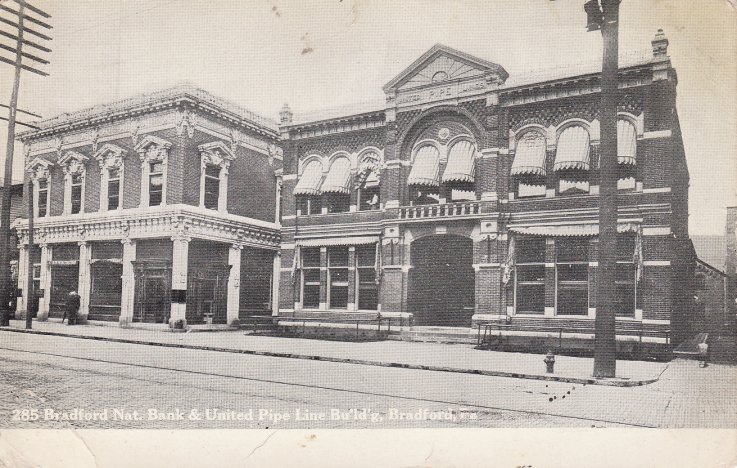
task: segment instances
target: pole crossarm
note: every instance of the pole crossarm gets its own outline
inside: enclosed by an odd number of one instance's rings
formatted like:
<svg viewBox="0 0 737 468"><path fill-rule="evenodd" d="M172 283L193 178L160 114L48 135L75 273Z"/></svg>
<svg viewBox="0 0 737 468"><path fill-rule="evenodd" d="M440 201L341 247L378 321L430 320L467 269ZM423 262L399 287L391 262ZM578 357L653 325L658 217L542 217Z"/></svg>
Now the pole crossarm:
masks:
<svg viewBox="0 0 737 468"><path fill-rule="evenodd" d="M36 31L23 25L22 30L35 36L45 40L52 40L52 38L42 33ZM16 29L20 27L19 23L12 21L2 17L0 17L0 22L12 26Z"/></svg>
<svg viewBox="0 0 737 468"><path fill-rule="evenodd" d="M49 64L50 62L37 56L25 52L21 52L22 56L35 61L42 64ZM6 50L14 53L16 52L15 48L8 46L4 44L0 43L0 49Z"/></svg>
<svg viewBox="0 0 737 468"><path fill-rule="evenodd" d="M26 65L22 64L19 64L20 68L38 74L42 76L47 76L50 74L49 73L42 71ZM13 61L4 57L0 56L0 62L6 63L11 65L15 65L17 64Z"/></svg>
<svg viewBox="0 0 737 468"><path fill-rule="evenodd" d="M51 15L50 15L44 11L32 5L26 1L24 0L12 0L14 1L20 5L41 16L45 18L51 18Z"/></svg>
<svg viewBox="0 0 737 468"><path fill-rule="evenodd" d="M0 30L0 35L4 36L8 38L21 43L21 44L25 44L38 50L49 53L51 52L51 49L43 46L35 42L24 39L18 36L8 32Z"/></svg>
<svg viewBox="0 0 737 468"><path fill-rule="evenodd" d="M29 21L42 27L48 29L53 29L53 26L49 24L35 18L31 16L23 14L23 19ZM0 2L0 10L2 10L20 17L20 12L4 5Z"/></svg>

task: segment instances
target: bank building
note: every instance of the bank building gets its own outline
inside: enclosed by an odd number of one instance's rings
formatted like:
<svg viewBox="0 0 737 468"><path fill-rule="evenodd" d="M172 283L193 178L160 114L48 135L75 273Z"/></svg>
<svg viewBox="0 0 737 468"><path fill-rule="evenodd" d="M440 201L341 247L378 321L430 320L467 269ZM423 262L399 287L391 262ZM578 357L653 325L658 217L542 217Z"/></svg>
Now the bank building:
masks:
<svg viewBox="0 0 737 468"><path fill-rule="evenodd" d="M253 316L271 316L280 327L315 328L352 320L391 320L394 332L409 335L435 329L473 336L479 324L500 324L494 330L511 343L542 343L552 336L578 347L592 347L596 311L600 130L600 63L514 76L498 64L437 44L384 86L382 102L300 116L284 105L278 124L188 86L55 118L20 136L28 148L27 167L33 182L36 217L33 272L20 268L20 279L31 273L40 291L38 316L60 316L62 296L71 288L82 292L82 314L91 320L233 324ZM622 57L619 70L617 276L617 338L621 345L668 349L690 335L689 307L695 258L688 232L688 173L676 107L677 76L667 54L668 40L660 30L647 53ZM19 220L20 257L27 255L27 220Z"/></svg>

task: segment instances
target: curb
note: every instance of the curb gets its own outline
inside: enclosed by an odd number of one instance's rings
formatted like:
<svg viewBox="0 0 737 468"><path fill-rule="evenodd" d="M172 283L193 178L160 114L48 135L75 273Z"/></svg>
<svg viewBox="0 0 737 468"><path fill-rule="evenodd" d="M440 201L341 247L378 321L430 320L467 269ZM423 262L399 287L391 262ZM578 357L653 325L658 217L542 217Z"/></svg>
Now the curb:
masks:
<svg viewBox="0 0 737 468"><path fill-rule="evenodd" d="M627 380L583 378L553 376L489 370L469 369L450 367L367 360L351 358L343 358L315 355L227 348L210 346L158 342L154 341L94 336L77 335L46 331L18 329L2 327L0 331L19 333L43 335L129 344L133 344L173 348L189 349L259 356L308 360L396 368L479 375L488 376L550 381L579 384L624 387L644 386L658 381L660 377L644 380Z"/></svg>

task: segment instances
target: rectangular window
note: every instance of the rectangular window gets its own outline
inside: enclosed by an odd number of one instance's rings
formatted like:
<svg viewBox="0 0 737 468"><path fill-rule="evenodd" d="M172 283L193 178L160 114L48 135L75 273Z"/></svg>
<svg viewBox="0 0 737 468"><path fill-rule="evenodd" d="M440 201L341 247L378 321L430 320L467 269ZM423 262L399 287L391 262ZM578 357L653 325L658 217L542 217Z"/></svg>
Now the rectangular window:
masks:
<svg viewBox="0 0 737 468"><path fill-rule="evenodd" d="M359 207L360 211L374 210L378 210L380 206L380 186L374 186L372 187L366 187L362 188L358 191Z"/></svg>
<svg viewBox="0 0 737 468"><path fill-rule="evenodd" d="M112 168L108 170L108 190L107 194L108 202L108 210L114 210L118 209L119 205L120 187L120 170L116 168Z"/></svg>
<svg viewBox="0 0 737 468"><path fill-rule="evenodd" d="M39 264L34 264L33 267L32 277L33 281L33 292L40 291L41 287L40 288L41 276L41 265ZM31 295L29 295L29 297L34 297Z"/></svg>
<svg viewBox="0 0 737 468"><path fill-rule="evenodd" d="M82 201L82 192L83 176L80 174L73 174L71 182L71 213L76 214L81 211Z"/></svg>
<svg viewBox="0 0 737 468"><path fill-rule="evenodd" d="M617 268L615 281L617 298L617 304L616 315L623 317L634 317L636 305L636 265L633 260L636 239L634 235L620 235L617 239Z"/></svg>
<svg viewBox="0 0 737 468"><path fill-rule="evenodd" d="M38 180L38 200L37 202L38 210L37 217L45 217L47 214L48 192L48 180L44 178Z"/></svg>
<svg viewBox="0 0 737 468"><path fill-rule="evenodd" d="M556 306L558 315L588 315L588 243L588 239L556 239L556 277L557 295Z"/></svg>
<svg viewBox="0 0 737 468"><path fill-rule="evenodd" d="M319 307L320 295L320 248L312 248L310 249L302 249L302 306L307 309L311 308L315 309Z"/></svg>
<svg viewBox="0 0 737 468"><path fill-rule="evenodd" d="M325 196L329 213L335 213L348 212L350 205L350 196L342 194L329 194Z"/></svg>
<svg viewBox="0 0 737 468"><path fill-rule="evenodd" d="M156 206L161 205L163 198L163 185L164 181L163 176L163 162L154 162L150 163L149 178L149 206Z"/></svg>
<svg viewBox="0 0 737 468"><path fill-rule="evenodd" d="M321 213L322 203L320 196L297 196L297 207L301 215L312 215Z"/></svg>
<svg viewBox="0 0 737 468"><path fill-rule="evenodd" d="M356 246L357 279L356 284L358 285L357 300L359 310L377 310L378 306L378 289L376 273L376 247L373 245Z"/></svg>
<svg viewBox="0 0 737 468"><path fill-rule="evenodd" d="M204 207L210 209L218 209L219 200L220 178L220 167L218 166L209 164L205 167L204 184Z"/></svg>
<svg viewBox="0 0 737 468"><path fill-rule="evenodd" d="M348 298L349 271L348 258L348 247L336 247L328 249L328 300L330 309L339 308L343 309L347 308Z"/></svg>
<svg viewBox="0 0 737 468"><path fill-rule="evenodd" d="M545 238L537 238L521 239L517 242L516 253L517 259L515 273L515 298L516 314L544 314L545 286Z"/></svg>

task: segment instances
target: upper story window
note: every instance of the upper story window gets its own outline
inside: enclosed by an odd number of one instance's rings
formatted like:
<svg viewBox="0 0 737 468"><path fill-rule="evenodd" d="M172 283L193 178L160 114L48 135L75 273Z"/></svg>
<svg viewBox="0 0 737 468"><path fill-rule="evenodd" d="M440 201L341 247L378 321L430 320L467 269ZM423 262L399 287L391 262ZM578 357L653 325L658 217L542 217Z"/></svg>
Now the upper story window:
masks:
<svg viewBox="0 0 737 468"><path fill-rule="evenodd" d="M227 193L228 175L231 162L235 159L235 155L231 149L227 145L220 141L203 144L198 147L201 157L200 206L208 209L217 210L223 212L227 212Z"/></svg>
<svg viewBox="0 0 737 468"><path fill-rule="evenodd" d="M317 159L312 159L303 167L297 183L294 189L293 193L296 197L298 214L304 215L311 214L319 214L321 211L321 188L323 177L323 169L322 162Z"/></svg>
<svg viewBox="0 0 737 468"><path fill-rule="evenodd" d="M468 136L462 135L450 140L447 145L431 140L419 144L417 149L413 151L412 166L407 180L410 203L414 205L432 204L439 203L476 200L475 181L476 144ZM448 138L449 130L443 127L438 133L438 137L443 141Z"/></svg>
<svg viewBox="0 0 737 468"><path fill-rule="evenodd" d="M376 153L371 152L364 155L360 160L355 181L357 192L357 206L359 211L376 210L380 209L380 160Z"/></svg>
<svg viewBox="0 0 737 468"><path fill-rule="evenodd" d="M636 185L636 168L637 146L637 132L634 124L628 120L624 119L619 119L617 123L617 147L618 177L617 188L623 190L634 189Z"/></svg>
<svg viewBox="0 0 737 468"><path fill-rule="evenodd" d="M75 151L69 151L59 160L59 164L63 167L65 184L64 197L64 214L77 214L84 211L84 203L86 164L88 157Z"/></svg>
<svg viewBox="0 0 737 468"><path fill-rule="evenodd" d="M49 211L50 173L50 167L54 164L42 158L36 158L26 167L31 180L34 193L33 194L34 214L38 217L45 217L49 215Z"/></svg>
<svg viewBox="0 0 737 468"><path fill-rule="evenodd" d="M43 178L37 180L37 191L35 199L37 200L37 204L36 217L45 217L48 212L48 178Z"/></svg>
<svg viewBox="0 0 737 468"><path fill-rule="evenodd" d="M418 205L435 203L439 203L440 199L440 153L438 148L433 145L426 145L419 148L415 153L407 183L410 188L410 202Z"/></svg>
<svg viewBox="0 0 737 468"><path fill-rule="evenodd" d="M163 162L153 162L149 164L148 189L148 206L157 206L163 204L164 182L164 166Z"/></svg>
<svg viewBox="0 0 737 468"><path fill-rule="evenodd" d="M107 210L117 210L120 206L121 177L121 170L118 168L108 168L107 187Z"/></svg>
<svg viewBox="0 0 737 468"><path fill-rule="evenodd" d="M538 197L546 195L546 141L544 136L540 132L534 131L528 131L517 141L514 159L511 170L511 174L517 198Z"/></svg>
<svg viewBox="0 0 737 468"><path fill-rule="evenodd" d="M351 163L348 157L341 156L334 159L330 165L328 172L323 181L320 190L324 194L328 212L331 213L345 212L349 211L350 206L351 182Z"/></svg>
<svg viewBox="0 0 737 468"><path fill-rule="evenodd" d="M588 131L580 125L575 125L566 128L560 133L557 144L555 162L553 168L558 175L558 193L567 195L585 193L589 193L590 147L590 137Z"/></svg>
<svg viewBox="0 0 737 468"><path fill-rule="evenodd" d="M140 205L140 207L166 205L167 179L169 150L172 143L152 135L147 135L136 145L135 149L139 154L142 175Z"/></svg>
<svg viewBox="0 0 737 468"><path fill-rule="evenodd" d="M108 143L102 146L99 150L95 152L94 157L98 161L101 171L100 194L100 210L103 211L120 209L122 206L122 186L124 167L123 162L127 154L125 150L117 146Z"/></svg>

